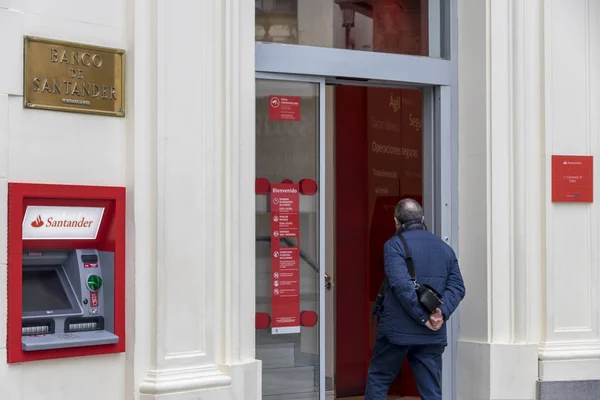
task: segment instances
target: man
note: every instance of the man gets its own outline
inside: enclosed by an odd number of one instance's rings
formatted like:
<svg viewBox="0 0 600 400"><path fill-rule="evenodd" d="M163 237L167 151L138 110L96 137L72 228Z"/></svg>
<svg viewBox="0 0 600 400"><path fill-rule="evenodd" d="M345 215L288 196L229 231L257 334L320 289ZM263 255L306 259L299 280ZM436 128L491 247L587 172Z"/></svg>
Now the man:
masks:
<svg viewBox="0 0 600 400"><path fill-rule="evenodd" d="M442 400L442 355L447 343L446 327L444 323L452 314L465 295L465 289L455 253L448 245L425 228L423 209L419 203L412 199L404 199L399 202L395 210L395 222L398 234L388 240L384 247L384 270L389 283L381 308L377 312L379 319L379 324L368 375L365 400L385 400L388 389L398 374L405 358L409 361L421 400ZM417 283L429 285L442 295L443 304L433 315L419 303L414 285L410 278L405 260L405 251L399 236L400 232L405 239L412 255Z"/></svg>

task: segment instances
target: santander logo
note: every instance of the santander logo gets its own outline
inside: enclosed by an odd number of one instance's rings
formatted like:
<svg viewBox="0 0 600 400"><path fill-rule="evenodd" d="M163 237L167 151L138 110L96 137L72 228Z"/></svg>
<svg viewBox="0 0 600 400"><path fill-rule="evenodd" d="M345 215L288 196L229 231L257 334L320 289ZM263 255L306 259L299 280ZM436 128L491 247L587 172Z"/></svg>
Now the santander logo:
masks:
<svg viewBox="0 0 600 400"><path fill-rule="evenodd" d="M38 216L32 223L31 221L31 226L35 228L39 228L43 226L44 224L44 222L41 216L42 215L38 215Z"/></svg>
<svg viewBox="0 0 600 400"><path fill-rule="evenodd" d="M26 210L22 222L22 239L27 240L53 240L58 239L63 240L67 239L90 240L96 239L104 213L104 207L82 207L60 206L33 206L29 205Z"/></svg>
<svg viewBox="0 0 600 400"><path fill-rule="evenodd" d="M50 228L90 228L95 221L87 220L84 216L79 219L63 219L61 220L50 217L45 222L39 214L35 220L31 222L31 226L35 228L39 228L43 227Z"/></svg>

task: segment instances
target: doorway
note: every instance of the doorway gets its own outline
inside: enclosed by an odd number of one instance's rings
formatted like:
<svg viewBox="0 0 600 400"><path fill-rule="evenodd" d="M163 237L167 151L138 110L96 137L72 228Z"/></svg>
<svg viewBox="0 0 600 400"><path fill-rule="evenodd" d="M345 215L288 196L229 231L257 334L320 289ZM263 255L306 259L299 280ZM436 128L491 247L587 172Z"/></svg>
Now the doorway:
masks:
<svg viewBox="0 0 600 400"><path fill-rule="evenodd" d="M431 160L432 154L424 154L423 115L423 91L418 89L354 86L335 86L335 174L335 237L335 273L335 292L332 299L335 313L334 324L327 327L334 330L335 354L335 394L337 399L355 398L364 394L368 366L377 331L372 327L371 314L380 286L383 281L383 249L385 242L396 233L393 218L395 206L402 198L413 198L427 208L435 200L424 197L424 165ZM394 399L419 395L407 361L388 393Z"/></svg>
<svg viewBox="0 0 600 400"><path fill-rule="evenodd" d="M369 358L374 338L370 320L370 311L382 278L382 245L394 232L392 220L394 206L403 197L413 197L425 206L429 228L439 232L441 215L434 161L438 153L434 138L434 88L424 88L327 83L325 79L277 74L258 74L256 84L256 356L263 361L263 399L360 399L364 392ZM404 369L390 391L391 400L418 395L409 368Z"/></svg>

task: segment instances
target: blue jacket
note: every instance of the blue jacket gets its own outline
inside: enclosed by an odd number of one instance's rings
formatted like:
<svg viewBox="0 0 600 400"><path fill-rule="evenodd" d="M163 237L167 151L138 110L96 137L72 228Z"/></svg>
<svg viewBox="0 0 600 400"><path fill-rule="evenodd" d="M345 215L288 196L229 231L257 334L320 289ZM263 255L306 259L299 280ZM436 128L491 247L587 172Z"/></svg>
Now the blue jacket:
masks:
<svg viewBox="0 0 600 400"><path fill-rule="evenodd" d="M384 247L384 267L390 286L385 295L383 302L383 309L379 313L378 337L384 336L392 343L400 345L447 344L446 323L437 331L431 330L424 325L429 319L430 314L419 302L413 284L410 279L404 257L405 253L402 243L396 235L387 241ZM450 246L433 234L423 229L405 231L403 235L412 254L414 264L417 283L429 285L442 295L443 304L440 308L446 322L465 295L465 289L463 280L455 253Z"/></svg>

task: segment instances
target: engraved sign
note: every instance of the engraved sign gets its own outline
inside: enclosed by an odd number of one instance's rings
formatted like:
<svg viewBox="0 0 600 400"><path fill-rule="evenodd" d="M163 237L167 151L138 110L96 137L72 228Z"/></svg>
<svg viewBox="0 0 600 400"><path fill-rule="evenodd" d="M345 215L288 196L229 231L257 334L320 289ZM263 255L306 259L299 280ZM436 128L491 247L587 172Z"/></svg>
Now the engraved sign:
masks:
<svg viewBox="0 0 600 400"><path fill-rule="evenodd" d="M125 51L121 50L75 43L26 36L24 44L24 107L29 108L124 117L125 113Z"/></svg>

